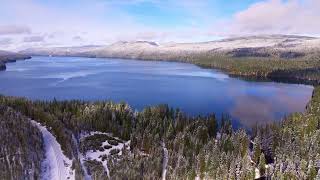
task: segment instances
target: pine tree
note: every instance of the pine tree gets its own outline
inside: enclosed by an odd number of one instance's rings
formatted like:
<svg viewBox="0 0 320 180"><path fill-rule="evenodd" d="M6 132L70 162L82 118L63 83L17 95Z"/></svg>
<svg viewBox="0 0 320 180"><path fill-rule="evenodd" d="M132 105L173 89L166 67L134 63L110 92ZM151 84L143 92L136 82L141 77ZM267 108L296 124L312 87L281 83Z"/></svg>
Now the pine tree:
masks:
<svg viewBox="0 0 320 180"><path fill-rule="evenodd" d="M253 147L253 161L257 164L259 163L259 159L261 154L261 140L259 136L257 136L256 138L255 136Z"/></svg>
<svg viewBox="0 0 320 180"><path fill-rule="evenodd" d="M265 176L266 170L266 162L264 153L261 153L258 167L259 167L260 174L261 178L263 176Z"/></svg>
<svg viewBox="0 0 320 180"><path fill-rule="evenodd" d="M218 125L214 115L210 115L208 121L208 126L207 124L208 128L208 132L210 137L216 137L217 129L218 129Z"/></svg>
<svg viewBox="0 0 320 180"><path fill-rule="evenodd" d="M199 157L199 167L200 175L200 179L204 179L206 171L206 163L205 156L205 152L200 152Z"/></svg>

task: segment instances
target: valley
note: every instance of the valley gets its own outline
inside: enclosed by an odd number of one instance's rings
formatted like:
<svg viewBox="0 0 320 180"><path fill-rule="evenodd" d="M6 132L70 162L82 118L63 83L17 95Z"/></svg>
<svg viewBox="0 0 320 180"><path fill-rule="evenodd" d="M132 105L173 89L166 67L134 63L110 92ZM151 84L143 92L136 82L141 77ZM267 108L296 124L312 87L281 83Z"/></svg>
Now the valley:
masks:
<svg viewBox="0 0 320 180"><path fill-rule="evenodd" d="M1 86L0 107L1 142L4 142L0 149L0 179L38 178L45 179L196 179L316 179L320 177L320 118L319 61L317 39L308 37L284 36L269 36L263 38L266 47L261 47L261 37L239 38L196 44L168 44L164 46L156 43L144 42L122 42L105 47L91 46L72 48L61 48L31 49L14 54L1 56L5 71L0 72ZM21 59L27 59L32 56L30 60L4 65L8 62Z"/></svg>
<svg viewBox="0 0 320 180"><path fill-rule="evenodd" d="M287 117L280 123L272 123L265 126L257 126L249 136L243 129L234 130L229 118L225 116L219 120L213 115L207 116L191 117L178 110L173 110L165 106L148 107L139 112L135 112L126 104L116 104L109 102L100 102L92 103L80 101L32 101L22 98L0 96L1 108L8 111L12 114L10 120L13 122L22 117L22 129L31 124L30 118L47 127L47 131L54 135L61 146L62 151L67 159L72 159L73 176L77 179L85 177L89 179L140 178L155 178L160 179L163 174L166 179L180 178L187 179L214 177L249 179L264 177L271 177L277 179L296 177L300 179L316 179L319 175L319 134L320 92L318 87L314 89L312 98L305 113L294 113ZM0 171L0 177L14 177L7 171ZM13 133L2 137L4 143L13 138ZM19 172L19 167L10 166L11 172ZM21 144L27 143L31 139L20 139ZM3 144L2 148L7 149L11 144ZM1 122L7 121L5 112ZM16 159L8 157L6 163ZM35 147L43 147L41 139L37 138L41 146ZM44 148L39 148L38 152L44 153ZM6 152L1 152L0 157L6 156ZM162 161L167 161L166 165L164 169ZM40 168L38 164L37 176L39 175ZM15 152L19 147L12 147ZM27 149L22 148L23 154ZM40 161L30 161L35 163Z"/></svg>
<svg viewBox="0 0 320 180"><path fill-rule="evenodd" d="M0 0L0 180L320 180L320 0L100 0Z"/></svg>

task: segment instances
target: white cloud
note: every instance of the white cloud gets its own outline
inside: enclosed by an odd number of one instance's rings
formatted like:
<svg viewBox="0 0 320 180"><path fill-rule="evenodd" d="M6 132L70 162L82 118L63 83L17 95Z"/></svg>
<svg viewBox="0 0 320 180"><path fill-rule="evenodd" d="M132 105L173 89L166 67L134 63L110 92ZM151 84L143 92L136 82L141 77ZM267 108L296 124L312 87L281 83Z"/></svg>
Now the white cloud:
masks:
<svg viewBox="0 0 320 180"><path fill-rule="evenodd" d="M83 38L80 36L74 36L72 39L75 41L83 41Z"/></svg>
<svg viewBox="0 0 320 180"><path fill-rule="evenodd" d="M267 1L263 1L252 5L247 9L243 11L239 12L234 15L232 20L228 22L229 26L227 33L238 34L299 34L316 35L320 35L320 0L307 0L303 1L297 0L269 0Z"/></svg>
<svg viewBox="0 0 320 180"><path fill-rule="evenodd" d="M7 35L22 34L26 34L31 33L31 32L30 28L29 28L25 26L9 25L4 25L0 26L0 35Z"/></svg>
<svg viewBox="0 0 320 180"><path fill-rule="evenodd" d="M44 36L27 36L29 37L24 37L23 42L43 42L45 40Z"/></svg>
<svg viewBox="0 0 320 180"><path fill-rule="evenodd" d="M62 46L94 44L106 44L121 40L143 40L166 41L176 40L181 41L180 37L192 34L197 25L196 19L200 19L207 16L201 12L208 12L206 0L201 0L197 2L189 0L182 1L141 0L106 1L96 0L88 1L84 0L80 0L75 4L63 7L55 6L49 3L41 3L41 1L29 0L2 0L0 8L0 20L4 23L9 23L8 19L18 24L24 25L32 27L33 36L40 34L46 34L47 36L45 45L49 44L53 46ZM123 5L133 5L146 2L154 4L153 5L166 11L174 11L178 9L182 9L189 13L192 18L188 20L190 23L183 26L179 25L175 27L154 27L139 21L134 17L123 9ZM18 42L16 48L20 49L27 46L35 45L29 43L28 45L23 44L24 40ZM82 41L73 37L80 36ZM43 44L37 43L36 45L42 46Z"/></svg>
<svg viewBox="0 0 320 180"><path fill-rule="evenodd" d="M123 35L132 36L142 30L148 28L137 23L127 14L117 9L104 4L102 1L87 1L83 0L78 3L71 6L65 7L50 6L46 4L31 0L2 0L0 8L0 21L5 24L13 21L18 24L32 27L32 36L37 36L40 34L47 34L48 40L52 46L95 44L102 44L110 43L105 40L115 40ZM21 39L18 44L17 49L20 49L26 45L22 43L30 40L26 39ZM78 36L87 41L82 42L74 41L73 37ZM42 46L38 42L36 45Z"/></svg>
<svg viewBox="0 0 320 180"><path fill-rule="evenodd" d="M195 1L191 0L120 0L110 0L106 1L102 0L80 0L76 3L70 4L66 3L62 5L53 1L44 2L33 0L1 0L0 13L0 35L11 38L13 43L4 47L10 49L20 49L32 46L76 46L92 44L105 44L112 43L119 40L133 40L168 41L176 41L183 42L212 40L217 37L236 35L265 34L295 34L320 35L320 0L266 0L253 4L246 9L227 17L218 17L215 13L218 7L213 7L215 3L204 0ZM159 27L154 27L147 23L142 22L125 10L124 6L137 5L140 3L150 3L165 12L182 12L188 15L183 19L187 23L177 23L177 25L166 26L159 23ZM32 39L25 38L25 33L29 33L29 37L41 36L44 38ZM157 23L157 18L153 20ZM15 25L10 25L13 21Z"/></svg>
<svg viewBox="0 0 320 180"><path fill-rule="evenodd" d="M10 38L3 38L1 39L0 40L0 46L6 46L12 44L12 39Z"/></svg>

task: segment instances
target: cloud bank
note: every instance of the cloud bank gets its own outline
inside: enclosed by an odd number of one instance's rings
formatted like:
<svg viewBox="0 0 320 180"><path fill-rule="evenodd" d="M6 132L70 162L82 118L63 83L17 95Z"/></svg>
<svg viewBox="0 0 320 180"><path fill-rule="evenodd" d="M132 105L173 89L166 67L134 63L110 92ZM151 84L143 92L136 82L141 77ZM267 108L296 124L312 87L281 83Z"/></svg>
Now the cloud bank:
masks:
<svg viewBox="0 0 320 180"><path fill-rule="evenodd" d="M24 26L10 25L3 25L1 26L0 24L0 35L5 35L22 34L27 34L31 33L31 32L30 28Z"/></svg>
<svg viewBox="0 0 320 180"><path fill-rule="evenodd" d="M43 42L44 41L44 37L42 36L28 36L30 37L26 37L22 40L25 42Z"/></svg>
<svg viewBox="0 0 320 180"><path fill-rule="evenodd" d="M217 0L201 0L197 1L189 0L180 1L166 0L131 0L115 1L93 0L89 1L83 0L58 1L14 0L2 0L0 8L0 37L9 39L1 39L0 49L21 49L33 46L77 46L93 44L109 44L121 40L143 40L163 42L176 41L180 42L207 41L219 38L233 36L264 34L287 34L320 36L320 0L262 0L231 11L232 6L241 5L240 2L227 3Z"/></svg>
<svg viewBox="0 0 320 180"><path fill-rule="evenodd" d="M269 33L274 34L300 34L319 35L320 31L320 0L305 0L307 1L291 0L286 1L280 0L270 0L257 3L252 5L247 9L243 11L236 13L230 23L230 27L229 31L233 33L236 29L239 34L244 34L261 33L265 34Z"/></svg>

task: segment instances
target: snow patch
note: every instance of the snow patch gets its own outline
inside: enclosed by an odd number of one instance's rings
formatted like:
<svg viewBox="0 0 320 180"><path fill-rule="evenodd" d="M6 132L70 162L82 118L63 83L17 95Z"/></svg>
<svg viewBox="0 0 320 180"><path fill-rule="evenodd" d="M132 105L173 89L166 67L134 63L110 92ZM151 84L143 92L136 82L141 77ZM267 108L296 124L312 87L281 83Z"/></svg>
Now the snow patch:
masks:
<svg viewBox="0 0 320 180"><path fill-rule="evenodd" d="M80 160L80 164L84 174L84 180L90 180L92 179L90 175L88 173L84 163L85 162L84 159L83 155L79 152L79 146L78 142L75 137L76 136L72 135L73 140L76 144L77 145L77 149L78 159Z"/></svg>
<svg viewBox="0 0 320 180"><path fill-rule="evenodd" d="M165 180L166 178L167 169L168 159L169 158L168 155L168 151L166 147L164 142L162 142L161 145L163 149L163 157L162 172L162 180Z"/></svg>
<svg viewBox="0 0 320 180"><path fill-rule="evenodd" d="M260 172L258 168L255 168L255 179L259 179L260 177Z"/></svg>
<svg viewBox="0 0 320 180"><path fill-rule="evenodd" d="M107 133L96 131L92 131L90 132L81 132L80 136L80 140L81 140L87 137L92 136L96 134L102 134L107 135L112 137L112 134L111 133Z"/></svg>
<svg viewBox="0 0 320 180"><path fill-rule="evenodd" d="M74 180L75 178L75 170L72 169L72 160L71 160L64 155L62 151L61 146L57 141L55 137L48 131L46 127L35 121L31 120L31 123L37 127L38 127L42 134L44 142L45 150L45 159L42 163L42 170L41 179L46 180Z"/></svg>
<svg viewBox="0 0 320 180"><path fill-rule="evenodd" d="M111 153L109 153L113 150L119 150L119 152L117 155L121 156L122 155L122 151L126 146L129 151L130 145L130 140L126 142L120 143L117 144L119 145L112 145L106 140L107 141L103 142L101 147L107 146L111 146L111 148L107 149L102 150L104 151L95 150L97 151L90 150L86 152L84 157L83 158L84 162L86 160L95 160L102 163L103 166L109 178L110 178L110 174L108 166L108 159L111 155ZM119 138L115 137L112 136L112 134L95 131L96 132L82 133L81 132L80 138L81 140L87 137L92 136L96 134L102 134L107 135L114 138L118 140L120 140ZM103 157L107 157L107 159L104 159L103 161Z"/></svg>

